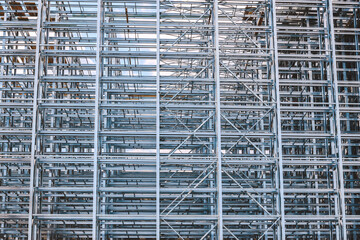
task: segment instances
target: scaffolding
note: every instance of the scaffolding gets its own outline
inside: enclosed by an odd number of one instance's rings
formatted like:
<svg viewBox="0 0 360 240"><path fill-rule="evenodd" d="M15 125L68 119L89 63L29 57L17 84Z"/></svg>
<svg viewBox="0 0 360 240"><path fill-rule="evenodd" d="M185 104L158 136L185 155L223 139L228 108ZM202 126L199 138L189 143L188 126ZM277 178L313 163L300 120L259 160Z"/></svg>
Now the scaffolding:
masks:
<svg viewBox="0 0 360 240"><path fill-rule="evenodd" d="M360 240L360 6L358 0L43 0L0 0L0 239L254 239L319 239Z"/></svg>

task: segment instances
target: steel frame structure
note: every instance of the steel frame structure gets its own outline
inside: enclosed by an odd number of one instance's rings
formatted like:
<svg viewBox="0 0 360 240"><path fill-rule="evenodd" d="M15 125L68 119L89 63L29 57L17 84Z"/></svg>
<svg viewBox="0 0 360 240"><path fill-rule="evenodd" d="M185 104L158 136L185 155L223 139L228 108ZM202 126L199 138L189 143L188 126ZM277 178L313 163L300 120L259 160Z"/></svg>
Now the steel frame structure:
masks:
<svg viewBox="0 0 360 240"><path fill-rule="evenodd" d="M0 0L0 239L337 239L360 239L360 234L360 31L360 3L355 0L68 0Z"/></svg>

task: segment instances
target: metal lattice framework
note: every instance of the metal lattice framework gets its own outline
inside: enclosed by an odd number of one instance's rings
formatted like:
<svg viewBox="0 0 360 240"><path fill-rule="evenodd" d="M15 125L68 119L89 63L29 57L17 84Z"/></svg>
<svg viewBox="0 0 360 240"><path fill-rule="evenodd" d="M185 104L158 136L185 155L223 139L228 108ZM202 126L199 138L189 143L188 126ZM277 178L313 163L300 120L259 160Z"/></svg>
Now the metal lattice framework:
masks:
<svg viewBox="0 0 360 240"><path fill-rule="evenodd" d="M360 3L355 0L98 0L0 0L0 239L276 239L360 239Z"/></svg>

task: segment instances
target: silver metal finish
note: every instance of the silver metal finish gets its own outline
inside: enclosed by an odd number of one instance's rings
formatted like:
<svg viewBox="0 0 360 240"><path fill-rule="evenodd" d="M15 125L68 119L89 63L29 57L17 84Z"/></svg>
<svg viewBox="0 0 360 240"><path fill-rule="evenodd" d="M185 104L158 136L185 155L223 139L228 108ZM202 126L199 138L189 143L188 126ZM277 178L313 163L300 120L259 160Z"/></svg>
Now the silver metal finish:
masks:
<svg viewBox="0 0 360 240"><path fill-rule="evenodd" d="M301 1L287 0L76 0L66 1L44 0L0 0L0 239L280 239L360 239L360 231L360 5L358 1L305 0Z"/></svg>

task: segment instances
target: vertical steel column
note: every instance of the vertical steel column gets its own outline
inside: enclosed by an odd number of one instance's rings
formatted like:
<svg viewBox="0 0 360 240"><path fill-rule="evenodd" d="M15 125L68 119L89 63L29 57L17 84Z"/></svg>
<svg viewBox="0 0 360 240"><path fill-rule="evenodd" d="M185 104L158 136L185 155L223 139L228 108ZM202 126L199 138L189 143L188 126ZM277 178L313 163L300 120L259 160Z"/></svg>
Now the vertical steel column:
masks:
<svg viewBox="0 0 360 240"><path fill-rule="evenodd" d="M0 78L1 78L5 75L4 72L5 68L2 63L5 63L5 57L2 57L0 60L1 67L0 68ZM4 85L2 81L0 83L0 104L3 100L3 85ZM6 41L7 40L3 39L1 49L1 51L6 49ZM9 13L5 12L3 16L4 16L4 23L6 24L8 16L8 14ZM7 34L5 30L4 30L1 36L1 37L5 37ZM6 11L7 9L7 7L5 7L4 10Z"/></svg>
<svg viewBox="0 0 360 240"><path fill-rule="evenodd" d="M37 32L36 38L35 69L34 80L33 87L34 85L33 102L32 125L31 153L31 161L29 195L29 207L28 230L28 238L29 240L33 239L32 233L33 231L33 218L34 204L33 206L34 200L34 182L36 162L36 136L37 130L38 110L38 106L37 102L38 94L39 76L40 72L39 68L41 60L40 57L40 51L42 31L43 0L38 0L37 27L36 34Z"/></svg>
<svg viewBox="0 0 360 240"><path fill-rule="evenodd" d="M103 0L97 0L97 24L96 29L97 34L96 39L96 68L95 97L95 101L94 105L95 109L94 132L94 143L93 176L93 200L92 231L92 237L94 240L97 239L98 234L97 217L98 202L97 193L98 185L97 187L98 181L98 156L99 146L98 146L100 114L99 109L100 87L100 81L101 75L100 71L102 70L101 57L100 58L101 48L101 42L102 37L101 26L102 1Z"/></svg>
<svg viewBox="0 0 360 240"><path fill-rule="evenodd" d="M272 21L273 37L273 50L274 80L275 84L276 116L276 138L277 142L278 160L279 187L280 186L279 192L280 198L281 230L281 239L286 239L285 228L285 221L284 200L284 196L283 173L283 166L282 145L282 141L281 118L281 113L280 108L281 108L279 84L279 65L278 67L279 60L278 55L277 34L276 11L276 4L275 0L271 0Z"/></svg>
<svg viewBox="0 0 360 240"><path fill-rule="evenodd" d="M220 82L220 70L219 39L218 6L218 0L215 0L213 5L214 21L214 43L215 51L214 55L215 73L215 98L216 114L215 112L216 118L216 146L217 168L216 176L217 184L217 204L218 226L218 239L223 239L223 227L222 204L222 164L221 141L221 111L220 106L221 102L220 93L221 95Z"/></svg>
<svg viewBox="0 0 360 240"><path fill-rule="evenodd" d="M156 57L156 240L160 240L160 183L160 0L156 0Z"/></svg>
<svg viewBox="0 0 360 240"><path fill-rule="evenodd" d="M332 59L331 58L332 68L333 87L335 102L335 119L336 133L335 131L336 136L338 156L338 174L340 197L340 201L342 232L342 239L345 240L347 239L346 224L346 211L345 204L344 181L343 162L342 147L341 126L339 106L338 82L337 73L337 67L335 37L334 26L333 11L332 0L328 0L328 5L327 3L329 20L330 36L331 51Z"/></svg>

